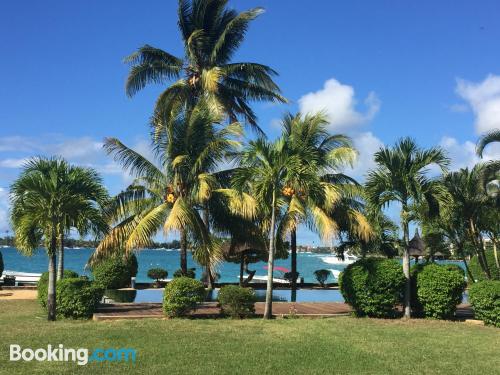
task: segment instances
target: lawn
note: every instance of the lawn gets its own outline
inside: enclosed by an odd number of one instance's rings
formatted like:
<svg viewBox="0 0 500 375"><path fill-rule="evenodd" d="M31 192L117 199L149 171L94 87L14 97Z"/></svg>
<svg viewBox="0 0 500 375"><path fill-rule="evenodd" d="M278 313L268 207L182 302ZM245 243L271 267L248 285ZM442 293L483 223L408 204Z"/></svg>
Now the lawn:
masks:
<svg viewBox="0 0 500 375"><path fill-rule="evenodd" d="M322 319L282 319L267 321L256 319L240 321L224 320L138 320L103 322L65 320L52 323L47 322L35 301L0 301L0 374L76 374L80 373L99 374L103 373L186 374L368 374L500 374L500 329L452 322L416 320L409 322L394 320L358 319L349 317ZM48 344L77 348L134 348L137 353L136 363L90 363L83 367L73 363L41 362L10 362L8 350L13 343L32 348L46 348Z"/></svg>

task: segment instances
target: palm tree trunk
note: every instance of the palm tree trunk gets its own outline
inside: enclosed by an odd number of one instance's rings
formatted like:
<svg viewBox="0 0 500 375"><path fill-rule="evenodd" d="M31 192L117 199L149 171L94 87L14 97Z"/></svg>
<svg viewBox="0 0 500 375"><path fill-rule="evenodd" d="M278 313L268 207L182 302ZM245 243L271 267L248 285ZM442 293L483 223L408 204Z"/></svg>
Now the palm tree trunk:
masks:
<svg viewBox="0 0 500 375"><path fill-rule="evenodd" d="M180 268L184 276L185 275L187 274L187 237L185 229L181 229L180 234L180 248L181 246L180 253Z"/></svg>
<svg viewBox="0 0 500 375"><path fill-rule="evenodd" d="M276 186L273 190L272 204L271 207L272 211L271 216L271 223L269 245L268 268L266 296L264 316L264 319L272 319L272 303L273 281L274 256L275 250L275 237L276 205Z"/></svg>
<svg viewBox="0 0 500 375"><path fill-rule="evenodd" d="M472 219L469 220L470 231L470 235L475 248L476 248L476 253L478 258L478 262L481 268L487 279L491 279L491 277L488 265L486 258L482 241L478 240L479 235L477 233L475 225Z"/></svg>
<svg viewBox="0 0 500 375"><path fill-rule="evenodd" d="M403 232L404 238L403 261L403 272L406 280L405 283L404 308L404 317L409 319L411 316L411 289L410 270L410 266L409 243L409 227L408 223L405 218L402 217Z"/></svg>
<svg viewBox="0 0 500 375"><path fill-rule="evenodd" d="M61 231L59 249L58 254L57 275L57 280L61 280L63 278L64 270L64 233L62 232Z"/></svg>
<svg viewBox="0 0 500 375"><path fill-rule="evenodd" d="M296 283L297 275L297 251L296 234L296 230L295 228L291 230L290 240L291 250L291 266L292 280L291 282L292 296L294 291L295 292L297 287ZM294 302L296 301L291 301Z"/></svg>
<svg viewBox="0 0 500 375"><path fill-rule="evenodd" d="M470 280L470 283L474 283L475 281L474 277L470 269L466 260L465 256L462 256L462 261L464 264L465 269L466 269L468 280Z"/></svg>
<svg viewBox="0 0 500 375"><path fill-rule="evenodd" d="M51 321L56 321L56 260L57 242L57 238L54 232L52 236L48 253L49 253L48 276L48 289L47 298L48 320Z"/></svg>
<svg viewBox="0 0 500 375"><path fill-rule="evenodd" d="M495 261L498 270L499 269L500 271L500 264L497 250L496 239L497 238L493 237L491 238L493 246L493 250Z"/></svg>
<svg viewBox="0 0 500 375"><path fill-rule="evenodd" d="M241 286L243 286L243 282L244 264L244 257L242 254L240 262L240 267L239 284Z"/></svg>
<svg viewBox="0 0 500 375"><path fill-rule="evenodd" d="M214 288L214 278L212 272L210 256L209 255L206 266L207 286L208 290L213 290ZM205 204L205 206L203 210L203 221L205 225L208 234L210 235L210 231L209 214L208 208Z"/></svg>

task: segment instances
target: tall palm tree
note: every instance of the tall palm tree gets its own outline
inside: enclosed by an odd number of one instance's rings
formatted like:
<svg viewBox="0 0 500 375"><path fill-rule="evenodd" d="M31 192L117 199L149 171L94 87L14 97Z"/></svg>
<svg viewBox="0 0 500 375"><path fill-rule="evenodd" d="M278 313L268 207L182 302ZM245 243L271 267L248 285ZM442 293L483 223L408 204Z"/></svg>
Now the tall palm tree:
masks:
<svg viewBox="0 0 500 375"><path fill-rule="evenodd" d="M274 262L278 239L279 226L284 224L279 218L283 216L283 210L286 205L284 192L286 187L292 184L298 190L306 188L304 181L316 178L319 183L318 177L300 161L300 157L289 149L285 139L281 138L272 143L259 136L257 140L251 141L238 158L240 165L234 173L232 182L235 189L241 192L250 192L257 202L259 211L263 219L261 225L267 230L269 242L268 253L268 272L264 318L269 320L272 316L272 297ZM318 226L330 224L330 219L325 215L318 214ZM314 191L308 186L307 194L311 196L323 193L318 182Z"/></svg>
<svg viewBox="0 0 500 375"><path fill-rule="evenodd" d="M453 205L452 215L456 217L453 221L456 228L460 228L461 232L466 236L468 242L472 244L474 251L478 258L480 266L487 278L491 278L490 269L492 265L488 265L484 249L483 234L491 233L495 237L495 232L499 230L495 218L495 214L499 209L499 201L495 196L491 196L482 182L487 171L487 165L483 163L475 166L471 169L465 168L455 172L450 173L444 177L444 183L452 199Z"/></svg>
<svg viewBox="0 0 500 375"><path fill-rule="evenodd" d="M239 117L244 118L253 128L258 129L255 115L249 105L249 101L271 101L286 102L285 98L280 95L280 90L271 77L278 74L267 66L251 62L231 63L231 59L243 41L250 22L263 12L263 8L256 8L239 13L226 8L227 0L179 0L178 15L178 23L184 46L185 56L181 58L146 44L125 59L132 66L126 84L126 91L129 96L134 95L148 84L163 84L176 79L158 98L155 105L154 125L159 129L169 122L172 115L172 111L176 112L179 106L193 107L200 98L207 100L216 108L228 115L232 123Z"/></svg>
<svg viewBox="0 0 500 375"><path fill-rule="evenodd" d="M360 211L360 203L356 198L361 191L361 187L351 178L340 172L342 168L353 163L356 153L349 138L341 134L331 135L327 129L328 120L324 113L309 114L303 115L299 113L293 115L289 113L285 115L282 121L282 136L290 153L296 154L305 168L309 169L314 178L297 183L308 186L301 188L304 192L296 191L290 186L285 188L284 195L289 197L288 211L290 224L291 268L292 274L292 290L296 290L297 262L297 231L299 224L303 222L325 239L331 239L333 235L343 230L358 232L365 240L370 234L370 228L364 216ZM323 194L305 194L305 191L314 190L315 183Z"/></svg>
<svg viewBox="0 0 500 375"><path fill-rule="evenodd" d="M487 133L480 138L477 145L476 152L478 156L482 158L483 156L483 152L486 146L494 142L500 142L500 129L496 129Z"/></svg>
<svg viewBox="0 0 500 375"><path fill-rule="evenodd" d="M92 232L98 234L107 231L107 226L102 216L101 207L107 202L107 193L98 174L92 169L72 166L61 159L34 158L26 163L20 176L11 187L12 206L11 219L15 231L16 247L26 255L31 255L42 239L44 241L49 259L48 269L49 273L48 298L47 303L49 320L56 320L55 284L56 280L56 263L57 241L63 227L76 229L83 236Z"/></svg>
<svg viewBox="0 0 500 375"><path fill-rule="evenodd" d="M103 239L90 259L90 264L109 254L123 249L127 252L149 246L156 233L162 228L166 234L178 230L181 239L180 266L183 273L187 273L187 253L188 243L194 250L194 258L201 264L207 266L209 272L221 259L220 242L210 232L205 212L214 200L224 201L235 212L252 212L252 200L247 196L241 196L221 186L220 180L225 174L216 170L220 162L240 144L235 138L240 136L242 131L240 123L236 123L226 126L220 125L221 117L215 114L201 101L192 111L183 111L175 116L168 130L160 133L161 137L155 141L155 161L151 161L123 144L119 140L112 138L105 141L104 148L136 178L133 184L116 196L115 201L108 211L108 220L115 225L108 235Z"/></svg>
<svg viewBox="0 0 500 375"><path fill-rule="evenodd" d="M403 269L406 280L406 284L404 304L404 316L410 318L410 296L411 292L410 273L410 258L408 250L409 238L409 224L412 219L411 212L411 205L424 203L431 214L437 213L442 206L447 200L446 189L436 180L427 177L428 168L432 165L437 165L442 171L446 171L449 161L442 150L437 147L426 149L419 148L411 138L404 138L391 148L384 147L375 153L374 159L377 164L377 168L369 172L366 184L367 196L370 203L375 207L385 207L392 203L397 203L401 206L400 217L403 236Z"/></svg>

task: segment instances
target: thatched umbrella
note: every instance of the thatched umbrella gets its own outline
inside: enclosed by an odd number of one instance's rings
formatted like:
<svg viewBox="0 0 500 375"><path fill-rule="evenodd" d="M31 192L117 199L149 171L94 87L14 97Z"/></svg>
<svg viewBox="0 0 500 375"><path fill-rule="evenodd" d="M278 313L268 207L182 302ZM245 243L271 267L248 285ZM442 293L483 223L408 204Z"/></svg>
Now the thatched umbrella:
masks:
<svg viewBox="0 0 500 375"><path fill-rule="evenodd" d="M416 229L414 237L410 240L408 249L409 253L409 255L415 257L416 262L418 262L418 258L424 256L425 254L425 243L422 239L419 234L418 229Z"/></svg>

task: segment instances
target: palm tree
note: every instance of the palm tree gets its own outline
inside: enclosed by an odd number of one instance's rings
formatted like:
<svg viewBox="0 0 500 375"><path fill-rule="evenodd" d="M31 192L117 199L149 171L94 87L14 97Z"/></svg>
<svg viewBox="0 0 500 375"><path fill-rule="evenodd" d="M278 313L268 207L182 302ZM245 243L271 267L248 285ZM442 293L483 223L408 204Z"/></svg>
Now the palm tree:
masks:
<svg viewBox="0 0 500 375"><path fill-rule="evenodd" d="M313 178L307 181L296 181L291 184L305 185L296 193L291 185L285 188L284 195L288 197L288 216L290 231L292 290L296 290L297 266L297 245L296 240L299 223L304 222L324 239L329 240L342 230L357 232L365 239L370 235L370 229L365 217L360 211L360 203L356 198L361 190L355 180L338 171L347 165L351 165L356 156L356 152L353 148L349 138L341 134L331 135L327 130L328 119L324 113L310 114L303 115L299 113L293 115L289 113L285 115L282 121L282 136L290 153L296 154L305 168L309 169L310 174ZM305 194L305 191L319 190L319 194Z"/></svg>
<svg viewBox="0 0 500 375"><path fill-rule="evenodd" d="M498 128L487 133L480 138L477 145L476 152L478 156L482 158L483 156L483 152L486 146L494 142L500 142L500 131Z"/></svg>
<svg viewBox="0 0 500 375"><path fill-rule="evenodd" d="M446 190L438 181L427 177L428 168L432 165L437 165L442 171L446 170L449 160L441 149L437 147L429 149L420 149L412 139L406 137L398 142L392 149L384 147L375 153L374 159L377 164L377 168L369 172L366 184L367 195L369 203L376 207L384 207L396 202L401 206L400 217L403 236L403 269L406 279L406 283L404 307L404 314L405 318L410 318L410 295L411 291L410 276L410 258L408 250L409 238L409 226L411 219L411 205L424 203L431 214L437 213L439 209L447 200Z"/></svg>
<svg viewBox="0 0 500 375"><path fill-rule="evenodd" d="M242 116L253 128L260 130L257 125L255 115L249 105L249 101L270 101L287 102L280 94L280 90L271 77L278 74L267 66L251 62L231 63L231 59L243 40L250 23L264 11L261 7L238 13L233 10L226 9L227 0L179 0L178 23L184 45L185 54L184 58L179 58L162 50L146 44L125 59L132 66L126 84L126 91L129 96L133 96L148 84L162 84L177 79L166 90L161 93L155 104L154 123L159 130L171 120L172 112L177 112L178 106L192 108L202 98L210 102L213 107L228 115L232 123Z"/></svg>
<svg viewBox="0 0 500 375"><path fill-rule="evenodd" d="M155 141L155 163L129 148L115 138L107 139L104 146L108 153L113 154L116 160L136 178L133 184L116 196L115 201L108 211L108 220L115 225L108 235L103 239L90 259L90 263L98 262L100 258L123 249L127 252L149 246L156 233L163 228L165 234L178 231L181 239L180 266L183 273L187 273L187 253L188 243L194 250L194 258L209 271L222 259L219 240L211 235L206 210L215 200L222 201L234 212L246 212L251 216L253 203L250 197L236 194L232 191L221 187L220 180L224 177L224 173L215 171L220 162L240 144L235 138L241 135L242 129L240 123L234 123L227 126L220 126L221 117L215 114L201 101L192 111L183 111L175 116L167 132L160 133L161 138Z"/></svg>
<svg viewBox="0 0 500 375"><path fill-rule="evenodd" d="M233 186L240 192L250 192L258 203L258 209L263 219L261 225L267 232L269 236L267 285L264 318L269 320L272 316L272 295L274 262L278 238L279 226L284 222L278 219L283 215L283 209L286 204L284 193L286 187L293 182L293 186L298 189L306 187L301 182L314 178L314 172L306 168L298 155L291 152L283 137L272 143L259 136L257 140L251 141L238 158L241 166L236 169L233 178ZM328 222L326 215L318 215L323 222ZM308 194L317 194L319 189L315 192L308 190Z"/></svg>
<svg viewBox="0 0 500 375"><path fill-rule="evenodd" d="M98 174L92 169L70 166L64 160L55 158L48 159L42 158L34 158L26 163L20 176L11 187L12 206L11 219L15 231L16 247L26 255L31 255L42 239L44 241L49 259L48 309L48 320L56 320L55 284L56 280L56 255L58 238L63 229L74 228L83 236L92 232L98 234L107 231L107 226L101 214L101 207L107 202L107 193Z"/></svg>
<svg viewBox="0 0 500 375"><path fill-rule="evenodd" d="M467 240L473 247L474 251L478 257L480 266L487 278L491 278L490 270L484 250L483 234L491 234L495 239L495 233L498 229L495 215L499 208L499 204L498 199L494 196L489 195L487 190L483 183L485 173L487 173L487 164L478 164L470 170L467 168L454 172L450 173L444 177L444 183L452 199L453 205L452 215L454 216L453 225L466 236Z"/></svg>

